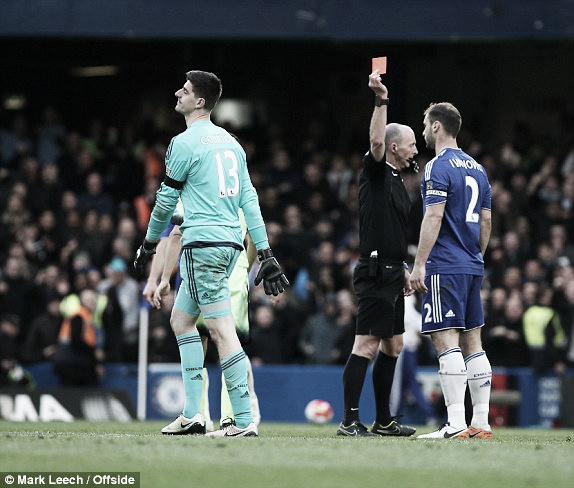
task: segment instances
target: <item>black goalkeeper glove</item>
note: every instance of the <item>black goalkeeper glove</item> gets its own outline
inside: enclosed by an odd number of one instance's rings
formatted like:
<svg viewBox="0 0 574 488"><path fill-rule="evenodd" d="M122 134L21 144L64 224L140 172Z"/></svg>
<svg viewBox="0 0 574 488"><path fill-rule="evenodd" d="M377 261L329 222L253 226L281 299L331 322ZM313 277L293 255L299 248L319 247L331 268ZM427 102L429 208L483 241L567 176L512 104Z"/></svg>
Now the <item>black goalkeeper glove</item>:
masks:
<svg viewBox="0 0 574 488"><path fill-rule="evenodd" d="M146 273L146 265L150 260L152 256L156 251L157 242L152 242L145 239L143 243L137 250L134 262L134 266L136 273L136 277L140 279L144 278Z"/></svg>
<svg viewBox="0 0 574 488"><path fill-rule="evenodd" d="M253 283L257 286L262 280L263 282L264 290L267 295L272 295L276 296L280 293L284 292L286 286L290 286L289 282L283 273L281 267L275 258L270 248L258 251L258 258L260 265L258 272Z"/></svg>

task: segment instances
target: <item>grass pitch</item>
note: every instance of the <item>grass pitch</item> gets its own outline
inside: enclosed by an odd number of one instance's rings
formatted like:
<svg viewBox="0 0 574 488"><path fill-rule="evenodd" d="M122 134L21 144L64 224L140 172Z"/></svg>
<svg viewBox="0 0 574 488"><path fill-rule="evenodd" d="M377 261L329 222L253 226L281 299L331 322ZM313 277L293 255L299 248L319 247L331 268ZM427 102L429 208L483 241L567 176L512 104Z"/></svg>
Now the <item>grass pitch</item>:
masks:
<svg viewBox="0 0 574 488"><path fill-rule="evenodd" d="M495 429L495 438L490 440L425 440L413 438L344 438L335 435L337 425L317 426L298 424L262 423L259 438L212 439L199 436L164 436L159 433L165 422L132 422L16 423L0 421L0 471L41 472L133 471L140 472L141 487L159 488L184 487L219 488L288 488L311 487L316 488L384 486L402 488L487 487L570 488L574 487L574 430L508 429ZM419 427L417 434L428 432L431 428Z"/></svg>

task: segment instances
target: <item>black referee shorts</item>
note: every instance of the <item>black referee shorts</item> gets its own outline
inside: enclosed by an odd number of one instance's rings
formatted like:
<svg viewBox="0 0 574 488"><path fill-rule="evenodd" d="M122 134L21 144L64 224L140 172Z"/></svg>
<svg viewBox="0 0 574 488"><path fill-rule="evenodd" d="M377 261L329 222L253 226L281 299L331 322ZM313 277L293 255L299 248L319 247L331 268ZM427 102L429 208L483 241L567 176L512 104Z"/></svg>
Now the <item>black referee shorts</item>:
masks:
<svg viewBox="0 0 574 488"><path fill-rule="evenodd" d="M382 338L389 338L404 332L404 267L400 264L388 264L378 263L376 276L371 276L369 272L369 259L361 258L354 270L353 283L358 302L358 309L356 327L356 335L371 335Z"/></svg>

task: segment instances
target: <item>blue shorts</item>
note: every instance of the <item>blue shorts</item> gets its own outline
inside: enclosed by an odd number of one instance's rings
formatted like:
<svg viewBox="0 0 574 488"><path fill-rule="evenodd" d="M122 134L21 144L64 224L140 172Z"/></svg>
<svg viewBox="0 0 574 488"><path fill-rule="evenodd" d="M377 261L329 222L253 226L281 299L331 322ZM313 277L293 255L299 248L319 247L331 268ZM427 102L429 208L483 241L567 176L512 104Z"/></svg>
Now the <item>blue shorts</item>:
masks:
<svg viewBox="0 0 574 488"><path fill-rule="evenodd" d="M475 275L434 274L425 276L425 284L429 291L423 295L422 308L422 333L428 333L448 329L461 329L467 331L480 327L484 325L484 316L480 291L483 277Z"/></svg>
<svg viewBox="0 0 574 488"><path fill-rule="evenodd" d="M179 309L191 315L198 316L201 312L205 318L217 318L232 315L229 284L229 278L241 251L232 247L201 247L199 248L184 248L181 255L179 268L182 280L174 306Z"/></svg>

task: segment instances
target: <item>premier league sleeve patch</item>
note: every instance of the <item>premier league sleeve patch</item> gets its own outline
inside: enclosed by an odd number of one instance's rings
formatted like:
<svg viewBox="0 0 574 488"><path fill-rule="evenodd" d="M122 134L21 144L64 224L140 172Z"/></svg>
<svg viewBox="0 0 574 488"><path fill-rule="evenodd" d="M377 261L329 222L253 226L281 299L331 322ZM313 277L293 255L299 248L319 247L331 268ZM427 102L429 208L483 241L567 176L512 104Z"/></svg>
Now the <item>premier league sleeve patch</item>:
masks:
<svg viewBox="0 0 574 488"><path fill-rule="evenodd" d="M427 203L438 203L442 201L447 197L447 191L434 188L433 181L429 179L426 183L425 195ZM429 199L429 197L440 197L437 199Z"/></svg>

